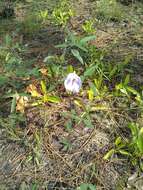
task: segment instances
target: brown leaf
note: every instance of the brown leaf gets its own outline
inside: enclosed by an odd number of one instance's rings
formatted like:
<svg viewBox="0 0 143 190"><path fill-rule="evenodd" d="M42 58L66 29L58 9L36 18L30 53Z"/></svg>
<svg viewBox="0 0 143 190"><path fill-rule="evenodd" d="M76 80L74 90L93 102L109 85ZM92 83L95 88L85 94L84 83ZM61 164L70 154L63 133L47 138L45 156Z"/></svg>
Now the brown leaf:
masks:
<svg viewBox="0 0 143 190"><path fill-rule="evenodd" d="M16 106L16 110L22 112L20 113L24 113L25 109L25 108L28 104L28 98L25 96L20 96L15 99L17 99Z"/></svg>
<svg viewBox="0 0 143 190"><path fill-rule="evenodd" d="M42 68L38 70L45 76L49 75L48 74L48 70L46 68Z"/></svg>
<svg viewBox="0 0 143 190"><path fill-rule="evenodd" d="M30 84L26 89L27 92L31 94L31 96L35 97L39 97L43 96L39 93L37 88L34 84Z"/></svg>

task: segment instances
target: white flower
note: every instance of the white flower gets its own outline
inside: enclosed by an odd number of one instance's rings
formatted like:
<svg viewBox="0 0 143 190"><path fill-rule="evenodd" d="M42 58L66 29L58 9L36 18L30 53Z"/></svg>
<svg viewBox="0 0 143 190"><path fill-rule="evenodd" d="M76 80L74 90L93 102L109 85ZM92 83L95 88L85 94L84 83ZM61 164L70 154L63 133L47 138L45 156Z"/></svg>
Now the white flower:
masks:
<svg viewBox="0 0 143 190"><path fill-rule="evenodd" d="M79 92L82 85L82 82L79 76L74 72L73 73L69 73L64 82L65 89L70 92L77 93Z"/></svg>

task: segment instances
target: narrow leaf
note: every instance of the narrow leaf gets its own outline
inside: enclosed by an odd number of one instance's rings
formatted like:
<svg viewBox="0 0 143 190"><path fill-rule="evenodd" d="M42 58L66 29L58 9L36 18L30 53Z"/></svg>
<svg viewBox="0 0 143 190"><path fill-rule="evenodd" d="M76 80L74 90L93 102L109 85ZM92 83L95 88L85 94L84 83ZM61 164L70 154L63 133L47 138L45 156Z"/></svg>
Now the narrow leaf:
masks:
<svg viewBox="0 0 143 190"><path fill-rule="evenodd" d="M138 133L138 125L137 124L132 122L133 123L129 123L128 126L130 129L133 137L137 137Z"/></svg>
<svg viewBox="0 0 143 190"><path fill-rule="evenodd" d="M119 153L126 156L130 156L132 155L128 152L124 150L119 150Z"/></svg>
<svg viewBox="0 0 143 190"><path fill-rule="evenodd" d="M96 66L95 65L90 67L84 72L84 76L86 77L91 76L95 73Z"/></svg>
<svg viewBox="0 0 143 190"><path fill-rule="evenodd" d="M80 44L82 44L83 45L92 40L95 40L96 36L94 35L90 36L88 36L83 38L80 40Z"/></svg>
<svg viewBox="0 0 143 190"><path fill-rule="evenodd" d="M143 154L143 127L142 127L139 132L138 136L137 145L141 153Z"/></svg>
<svg viewBox="0 0 143 190"><path fill-rule="evenodd" d="M16 97L13 97L11 105L11 113L15 113L16 109Z"/></svg>
<svg viewBox="0 0 143 190"><path fill-rule="evenodd" d="M107 159L111 158L112 154L113 155L115 151L116 150L112 149L108 152L107 152L103 158L105 160L109 160Z"/></svg>
<svg viewBox="0 0 143 190"><path fill-rule="evenodd" d="M41 81L41 89L43 94L46 94L47 92L46 83L43 81Z"/></svg>
<svg viewBox="0 0 143 190"><path fill-rule="evenodd" d="M80 63L84 64L82 57L80 55L79 51L75 49L71 49L71 52L75 58L76 57L80 62Z"/></svg>
<svg viewBox="0 0 143 190"><path fill-rule="evenodd" d="M92 89L91 89L87 91L88 93L88 99L92 101L94 97L94 93Z"/></svg>
<svg viewBox="0 0 143 190"><path fill-rule="evenodd" d="M118 137L115 141L115 145L118 146L121 142L121 137Z"/></svg>
<svg viewBox="0 0 143 190"><path fill-rule="evenodd" d="M48 96L47 99L49 102L55 103L59 103L60 102L60 98L57 96Z"/></svg>

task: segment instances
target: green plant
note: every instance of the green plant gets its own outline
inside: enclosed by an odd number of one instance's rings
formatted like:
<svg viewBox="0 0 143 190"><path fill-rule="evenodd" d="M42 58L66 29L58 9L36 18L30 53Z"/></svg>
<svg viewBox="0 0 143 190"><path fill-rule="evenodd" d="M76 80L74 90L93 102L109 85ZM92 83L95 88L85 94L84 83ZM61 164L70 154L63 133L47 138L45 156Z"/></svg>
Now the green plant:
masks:
<svg viewBox="0 0 143 190"><path fill-rule="evenodd" d="M42 132L35 127L35 129L34 127L31 135L30 134L30 139L28 135L23 138L22 137L22 142L28 152L25 162L26 163L30 162L32 161L35 165L40 166L40 165L42 161L41 157L42 155Z"/></svg>
<svg viewBox="0 0 143 190"><path fill-rule="evenodd" d="M32 103L33 107L34 106L42 104L45 104L47 102L58 103L60 102L60 98L58 96L50 95L49 94L47 90L46 83L45 81L41 81L40 86L41 84L41 92L39 92L36 86L32 84L31 84L27 87L27 91L31 94L31 96L37 99L37 100Z"/></svg>
<svg viewBox="0 0 143 190"><path fill-rule="evenodd" d="M82 64L84 64L84 62L82 56L83 53L87 53L88 52L87 43L90 41L95 39L95 35L83 37L83 38L78 37L78 36L71 32L67 31L67 37L65 39L65 43L55 46L58 48L63 48L64 50L64 55L66 55L70 53L71 54Z"/></svg>
<svg viewBox="0 0 143 190"><path fill-rule="evenodd" d="M0 46L0 57L2 65L5 69L11 69L9 70L14 69L12 68L16 66L14 65L20 65L22 61L21 56L20 58L19 54L24 52L25 50L26 49L22 46L23 45L17 42L14 42L13 38L8 34L6 35L5 35L3 39L3 43Z"/></svg>
<svg viewBox="0 0 143 190"><path fill-rule="evenodd" d="M143 170L143 164L142 160L143 154L143 127L141 127L136 123L129 123L128 126L131 132L131 137L128 139L123 139L120 137L117 138L114 143L114 148L113 148L109 151L107 153L104 157L105 160L107 160L115 154L120 154L129 157L133 165L137 165L139 162L140 169Z"/></svg>
<svg viewBox="0 0 143 190"><path fill-rule="evenodd" d="M64 138L64 140L63 138L61 142L64 146L63 150L66 151L71 150L72 146L71 142L68 141L70 140L68 140Z"/></svg>
<svg viewBox="0 0 143 190"><path fill-rule="evenodd" d="M85 78L87 77L94 78L95 76L99 76L101 75L105 77L103 78L109 80L108 73L107 64L104 63L103 60L105 53L104 51L97 49L95 45L92 45L88 46L88 53L86 59L86 68L84 72Z"/></svg>
<svg viewBox="0 0 143 190"><path fill-rule="evenodd" d="M55 22L57 25L62 25L60 26L65 27L68 23L70 19L74 14L73 10L70 8L70 5L68 1L66 0L62 0L59 5L59 6L54 9L52 13L53 18Z"/></svg>
<svg viewBox="0 0 143 190"><path fill-rule="evenodd" d="M32 65L34 61L33 59L29 60L23 58L23 54L27 52L28 49L26 47L25 48L21 42L15 42L14 37L13 37L8 34L4 36L4 38L2 43L0 47L0 51L1 69L0 82L3 87L5 87L8 85L9 85L16 91L24 87L25 83L25 81L21 79L33 76L39 78L40 78L41 75L38 66L34 67Z"/></svg>
<svg viewBox="0 0 143 190"><path fill-rule="evenodd" d="M78 106L83 107L84 110L78 117L76 112L73 108L71 111L72 112L64 112L63 111L62 116L68 120L68 123L66 123L66 127L69 132L72 128L72 124L75 124L76 122L76 126L81 125L79 124L83 123L85 127L89 128L93 128L94 127L92 121L90 113L90 110L87 106L87 108L83 106L81 102L78 102L77 99L74 103Z"/></svg>
<svg viewBox="0 0 143 190"><path fill-rule="evenodd" d="M41 19L43 24L47 21L48 17L48 10L40 10L39 17L39 19Z"/></svg>
<svg viewBox="0 0 143 190"><path fill-rule="evenodd" d="M40 13L43 15L40 15L38 11L36 12L32 12L26 15L24 19L25 20L22 20L19 24L19 30L23 32L24 33L25 33L30 36L35 34L35 32L39 31L42 25L42 22L45 21L45 20L47 17L48 16L43 14L47 14L42 12Z"/></svg>
<svg viewBox="0 0 143 190"><path fill-rule="evenodd" d="M84 183L82 184L78 187L77 188L76 190L96 190L96 186L92 184Z"/></svg>
<svg viewBox="0 0 143 190"><path fill-rule="evenodd" d="M22 139L21 138L22 134L21 131L17 130L17 127L15 126L20 126L18 125L23 124L24 126L25 122L25 118L23 114L19 113L12 113L6 118L0 118L0 128L4 128L6 130L6 134L8 139L14 142L17 141L17 142L21 142Z"/></svg>
<svg viewBox="0 0 143 190"><path fill-rule="evenodd" d="M88 20L86 21L82 24L82 28L84 31L85 32L88 34L91 34L95 32L94 25L93 27L94 23L92 20Z"/></svg>
<svg viewBox="0 0 143 190"><path fill-rule="evenodd" d="M116 139L114 143L114 148L113 148L110 150L105 154L103 159L106 160L110 159L114 154L119 153L120 153L127 156L131 155L129 152L124 150L124 149L126 146L126 141L123 141L121 137L120 137L116 138Z"/></svg>
<svg viewBox="0 0 143 190"><path fill-rule="evenodd" d="M33 148L32 152L33 150L32 154L34 161L37 165L40 165L41 161L41 149L42 141L42 137L40 133L41 132L35 131L34 138Z"/></svg>
<svg viewBox="0 0 143 190"><path fill-rule="evenodd" d="M95 81L90 83L90 87L88 91L87 90L89 100L93 100L94 98L97 99L101 99L105 97L107 98L107 97L109 93L108 88L104 83L104 79L102 75L100 76L99 77L99 78L93 80Z"/></svg>
<svg viewBox="0 0 143 190"><path fill-rule="evenodd" d="M115 86L116 91L115 95L122 95L127 96L130 100L132 97L133 96L134 96L136 101L137 101L138 104L142 105L143 103L142 95L136 90L132 87L131 88L128 84L130 80L130 75L127 75L124 80L125 81L121 82Z"/></svg>
<svg viewBox="0 0 143 190"><path fill-rule="evenodd" d="M130 147L133 148L134 154L138 157L142 157L143 155L143 127L141 127L136 123L129 123L129 124L128 126L131 131L132 136L131 140Z"/></svg>
<svg viewBox="0 0 143 190"><path fill-rule="evenodd" d="M133 58L133 55L128 55L128 57L127 55L123 61L118 63L119 64L114 63L110 64L110 63L106 65L107 74L110 80L117 77L121 77L120 78L124 76L124 72L127 67Z"/></svg>

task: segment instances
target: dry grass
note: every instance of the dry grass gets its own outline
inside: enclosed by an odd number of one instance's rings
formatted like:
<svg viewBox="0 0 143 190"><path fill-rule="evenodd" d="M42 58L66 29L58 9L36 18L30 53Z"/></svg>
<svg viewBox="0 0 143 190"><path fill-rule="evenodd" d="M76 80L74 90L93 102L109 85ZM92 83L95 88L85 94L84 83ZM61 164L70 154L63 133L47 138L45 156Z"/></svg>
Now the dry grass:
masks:
<svg viewBox="0 0 143 190"><path fill-rule="evenodd" d="M119 135L125 138L128 133L125 129L127 123L137 117L138 110L133 111L133 115L130 114L130 108L123 107L121 98L117 99L104 100L100 103L107 103L110 109L91 112L94 128L86 128L83 122L77 123L73 120L71 129L67 128L67 123L70 118L65 117L63 113L71 114L71 109L76 110L76 115L80 117L83 112L82 108L77 107L73 102L73 97L67 96L63 96L66 94L60 94L62 99L61 104L49 104L42 106L30 108L26 109L25 113L26 117L26 121L17 125L16 129L9 131L9 119L0 119L0 124L2 127L0 134L0 185L1 189L18 189L23 190L23 188L31 190L34 184L37 184L37 190L47 189L49 190L60 189L73 190L82 183L92 183L97 185L97 190L106 190L123 189L131 172L130 164L127 159L114 156L111 161L107 161L103 160L104 155L113 145L115 137ZM104 22L101 24L95 21L97 38L94 44L99 48L106 50L107 54L105 58L108 61L121 61L129 54L133 54L133 60L132 64L139 63L139 66L135 73L133 80L136 81L140 80L139 85L143 82L141 69L142 67L142 32L138 32L138 36L133 31L129 24L129 28L123 27L121 22L116 28L113 24L107 26ZM49 51L54 52L55 50L54 45L62 39L61 33L56 32L56 36L49 30L43 30L33 37L29 36L24 33L23 42L29 44L29 51L25 56L27 59L31 57L36 59L35 64L39 63L47 55ZM75 21L75 29L78 29L86 18L91 18L90 10L93 8L88 1L80 1L76 4L75 9L81 8ZM86 96L79 97L85 105L90 104ZM100 102L95 101L94 106ZM133 36L129 32L129 31L133 32ZM133 44L138 42L140 45Z"/></svg>
<svg viewBox="0 0 143 190"><path fill-rule="evenodd" d="M70 105L71 103L68 98L65 98L60 105L49 105L30 109L26 111L27 116L26 117L27 125L24 129L24 132L21 138L20 145L18 141L13 142L8 140L10 138L4 136L5 132L1 134L3 137L1 142L3 155L1 160L2 172L1 174L2 184L13 184L13 181L18 187L24 182L28 184L30 189L30 184L34 183L38 183L38 186L43 186L38 189L43 189L47 186L58 185L64 186L68 189L74 189L82 183L88 182L97 184L97 189L114 189L121 176L120 175L120 169L122 175L127 173L127 160L122 160L114 159L110 162L104 161L103 157L111 146L111 139L113 139L115 131L119 129L117 125L125 125L126 121L120 116L124 116L126 118L124 113L114 112L108 110L104 112L93 112L94 124L94 128L85 128L82 122L78 124L73 123L72 130L68 131L64 124L67 122L66 118L62 117L61 113L70 111ZM34 154L35 149L37 150L39 155L38 160L39 164L34 160L28 161L29 157ZM70 144L69 148L65 149L65 146L63 142L66 138ZM79 115L83 112L83 111L74 105L74 109L77 110ZM23 130L20 126L17 130L17 136ZM35 141L35 134L39 135L39 143ZM115 120L118 114L118 121ZM121 117L121 121L119 121L119 117ZM53 187L48 189L55 189ZM57 189L63 189L61 187Z"/></svg>

